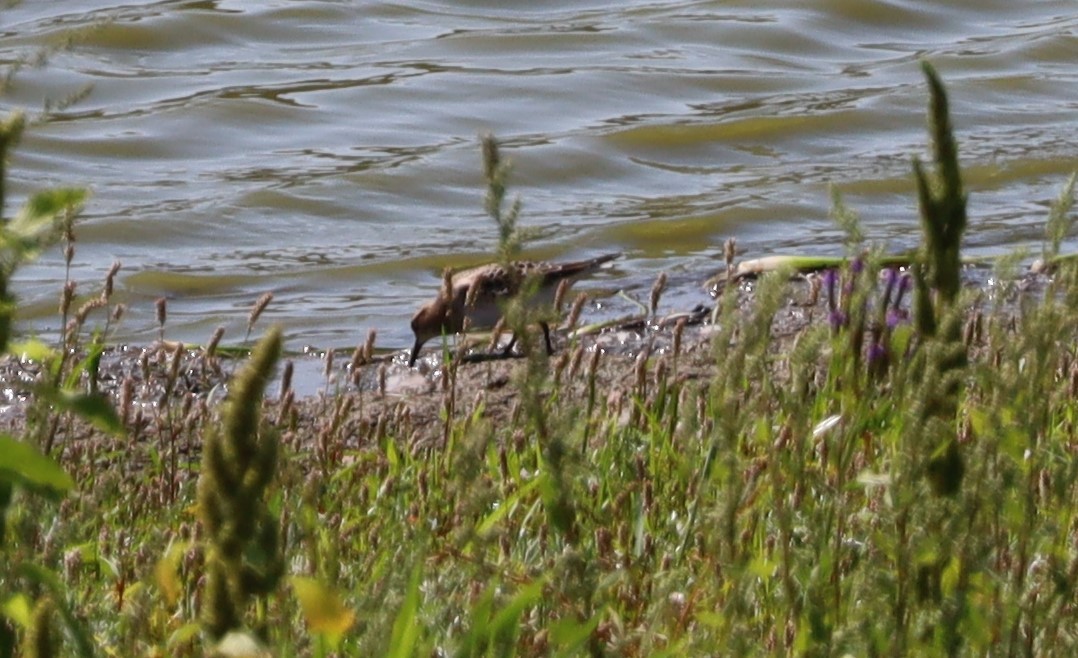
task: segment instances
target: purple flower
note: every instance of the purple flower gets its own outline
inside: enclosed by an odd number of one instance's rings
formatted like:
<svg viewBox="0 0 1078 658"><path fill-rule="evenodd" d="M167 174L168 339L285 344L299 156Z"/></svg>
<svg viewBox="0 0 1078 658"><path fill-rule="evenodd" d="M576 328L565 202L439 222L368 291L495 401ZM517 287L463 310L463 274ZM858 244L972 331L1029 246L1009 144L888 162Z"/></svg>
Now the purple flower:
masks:
<svg viewBox="0 0 1078 658"><path fill-rule="evenodd" d="M886 324L889 329L893 329L907 320L908 316L907 312L905 310L894 308L887 309L886 318Z"/></svg>
<svg viewBox="0 0 1078 658"><path fill-rule="evenodd" d="M869 365L880 364L884 363L887 358L887 349L881 344L874 340L868 350L868 361Z"/></svg>
<svg viewBox="0 0 1078 658"><path fill-rule="evenodd" d="M864 262L862 258L858 257L850 261L849 271L850 275L845 281L843 287L843 295L848 298L852 293L858 278L864 270Z"/></svg>
<svg viewBox="0 0 1078 658"><path fill-rule="evenodd" d="M837 271L834 269L827 269L824 273L824 284L827 290L828 308L834 313L838 304L835 296L835 289L837 281Z"/></svg>
<svg viewBox="0 0 1078 658"><path fill-rule="evenodd" d="M835 309L830 311L829 319L832 329L837 330L847 325L848 319L847 315L843 311Z"/></svg>
<svg viewBox="0 0 1078 658"><path fill-rule="evenodd" d="M889 291L893 291L894 287L898 281L899 278L897 268L889 267L884 270L885 288Z"/></svg>

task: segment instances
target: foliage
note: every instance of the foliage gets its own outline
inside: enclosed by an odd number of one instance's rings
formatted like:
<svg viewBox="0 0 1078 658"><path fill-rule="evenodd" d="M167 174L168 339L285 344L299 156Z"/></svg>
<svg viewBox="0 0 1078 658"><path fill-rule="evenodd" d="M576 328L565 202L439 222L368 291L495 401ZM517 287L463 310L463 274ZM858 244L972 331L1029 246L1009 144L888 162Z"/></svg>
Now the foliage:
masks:
<svg viewBox="0 0 1078 658"><path fill-rule="evenodd" d="M0 656L11 656L15 650L15 635L11 622L22 624L26 631L24 654L35 656L54 656L56 643L50 621L58 610L82 655L87 653L86 633L66 604L52 600L63 595L65 589L52 574L38 565L33 557L16 550L23 537L8 531L8 514L18 514L25 505L23 495L36 494L52 500L60 499L74 488L70 476L36 444L0 432L0 550L5 556L5 566L0 569L0 581L15 580L20 574L31 592L47 590L36 598L33 614L18 614L29 607L27 595L13 590L5 603L6 619L0 621ZM69 226L85 200L85 190L57 189L39 192L31 196L12 219L4 213L6 197L6 165L25 128L24 114L14 112L0 122L0 356L9 352L16 301L10 290L11 279L18 267L31 260L58 238L65 226ZM71 405L76 412L99 418L108 418L108 412L93 404L92 400L68 389L53 386L40 389L43 397Z"/></svg>
<svg viewBox="0 0 1078 658"><path fill-rule="evenodd" d="M202 613L204 627L212 639L219 640L229 633L243 628L243 615L247 602L251 597L268 595L274 591L285 569L279 545L279 529L264 500L264 492L275 475L277 455L277 433L260 427L259 413L263 392L281 352L281 332L274 328L258 343L245 367L234 378L231 396L224 409L221 426L205 432L201 471L198 486L198 508L202 527L208 536L206 600Z"/></svg>
<svg viewBox="0 0 1078 658"><path fill-rule="evenodd" d="M0 645L11 655L18 640L41 654L98 645L104 655L607 655L1073 655L1078 648L1078 545L1076 429L1078 408L1078 267L1056 255L1068 228L1073 186L1053 208L1045 252L1054 265L1045 290L1014 305L1007 289L988 299L956 286L966 203L942 85L928 68L936 176L915 164L925 241L912 274L867 248L852 212L836 209L848 241L848 263L819 276L825 319L777 346L771 328L790 291L783 273L758 279L751 310L740 303L741 285L727 285L719 302L706 377L689 377L692 354L677 338L670 350L641 353L609 392L600 373L611 357L572 345L550 364L539 355L521 367L516 407L496 414L483 399L459 400L462 365L456 357L445 364L437 440L423 440L406 407L378 393L338 391L301 408L286 389L276 404L262 398L281 345L276 331L261 341L221 407L165 395L148 421L121 403L119 417L130 438L100 433L56 441L66 476L32 444L16 475L0 461L8 491L80 488L56 509L26 495L9 507L5 554L21 571L0 566L0 581L20 589L0 603L8 624L0 627ZM500 221L500 258L515 257L516 208L503 212L505 166L492 141L485 146L492 217ZM61 384L88 384L90 367L66 360ZM164 354L173 394L182 349Z"/></svg>

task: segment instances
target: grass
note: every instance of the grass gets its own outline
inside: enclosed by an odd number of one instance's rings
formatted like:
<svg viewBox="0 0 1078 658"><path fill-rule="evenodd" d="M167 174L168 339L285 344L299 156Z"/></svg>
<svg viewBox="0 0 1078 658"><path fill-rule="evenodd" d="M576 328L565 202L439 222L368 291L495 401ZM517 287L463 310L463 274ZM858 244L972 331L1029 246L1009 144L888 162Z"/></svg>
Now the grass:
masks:
<svg viewBox="0 0 1078 658"><path fill-rule="evenodd" d="M1013 298L1009 283L988 293L956 286L965 209L943 89L929 68L936 175L916 166L927 238L911 274L890 269L850 225L850 261L824 278L826 318L778 346L771 325L788 294L785 275L763 276L747 309L731 284L720 297L710 348L680 347L621 364L573 345L552 365L538 349L517 369L515 408L496 410L481 385L482 369L448 355L439 416L412 418L406 405L381 401L376 418L364 414L379 394L337 391L305 404L284 391L277 402L260 402L280 338L270 331L220 407L193 393L166 396L153 408L119 400L121 431L101 432L117 426L88 390L95 364L53 354L37 415L18 444L32 451L18 461L0 461L0 508L7 509L0 544L0 655L388 655L491 655L1070 656L1078 650L1078 457L1078 271L1057 253L1072 218L1073 179L1048 220L1045 261L1058 264L1042 293ZM200 366L178 349L161 357L165 393ZM494 152L492 214L499 217L505 170ZM512 225L504 231L500 258L516 251ZM706 377L689 377L691 361L707 363Z"/></svg>

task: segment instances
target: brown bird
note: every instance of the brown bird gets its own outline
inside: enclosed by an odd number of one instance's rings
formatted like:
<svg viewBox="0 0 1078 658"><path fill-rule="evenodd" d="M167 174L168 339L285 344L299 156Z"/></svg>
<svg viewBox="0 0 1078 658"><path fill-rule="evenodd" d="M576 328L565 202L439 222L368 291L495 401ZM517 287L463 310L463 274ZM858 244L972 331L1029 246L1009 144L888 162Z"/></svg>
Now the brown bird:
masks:
<svg viewBox="0 0 1078 658"><path fill-rule="evenodd" d="M411 326L416 338L410 357L409 366L414 366L422 345L432 338L462 332L467 317L470 327L493 327L503 315L503 305L517 294L528 281L537 281L534 295L528 298L528 305L541 308L551 306L561 281L573 282L579 277L592 273L602 265L620 256L617 252L588 260L565 263L518 261L511 263L512 272L498 263L491 263L447 275L446 284L435 298L422 306L413 317ZM553 352L548 323L540 320L548 355ZM510 350L515 342L514 336L506 350Z"/></svg>

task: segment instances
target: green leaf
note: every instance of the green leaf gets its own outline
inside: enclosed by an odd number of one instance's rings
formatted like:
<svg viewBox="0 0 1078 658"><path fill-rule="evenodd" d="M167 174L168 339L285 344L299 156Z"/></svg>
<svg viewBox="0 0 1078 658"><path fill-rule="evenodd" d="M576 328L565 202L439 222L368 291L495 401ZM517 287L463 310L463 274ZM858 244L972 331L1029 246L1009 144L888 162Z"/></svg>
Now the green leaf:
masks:
<svg viewBox="0 0 1078 658"><path fill-rule="evenodd" d="M2 273L8 275L22 263L32 260L44 249L54 242L60 235L63 220L79 210L86 196L86 190L70 188L63 188L38 193L30 199L13 219L5 223L0 223L0 265L3 269Z"/></svg>
<svg viewBox="0 0 1078 658"><path fill-rule="evenodd" d="M521 589L506 606L495 616L491 625L492 633L496 636L508 636L518 630L520 625L519 621L521 616L526 609L535 605L541 600L544 584L544 579L540 579Z"/></svg>
<svg viewBox="0 0 1078 658"><path fill-rule="evenodd" d="M179 574L183 557L190 546L190 542L177 542L170 545L164 556L157 561L154 571L155 582L162 593L168 606L175 606L184 590Z"/></svg>
<svg viewBox="0 0 1078 658"><path fill-rule="evenodd" d="M92 658L94 654L94 644L88 628L75 614L68 602L68 593L57 575L44 567L30 563L21 563L18 570L25 578L41 585L50 591L76 650L76 655L86 658Z"/></svg>
<svg viewBox="0 0 1078 658"><path fill-rule="evenodd" d="M95 332L94 340L88 347L86 356L73 368L64 383L64 388L70 389L74 389L82 376L85 375L95 382L98 375L99 365L101 357L105 349L105 345L101 342L99 333Z"/></svg>
<svg viewBox="0 0 1078 658"><path fill-rule="evenodd" d="M496 506L492 512L482 519L476 528L476 533L482 536L487 533L525 498L531 495L534 490L542 483L543 479L537 476L518 489L505 500Z"/></svg>
<svg viewBox="0 0 1078 658"><path fill-rule="evenodd" d="M488 626L494 605L495 587L491 586L484 590L472 607L469 615L470 619L469 630L461 642L460 655L467 656L474 656L481 655L489 643L493 634Z"/></svg>
<svg viewBox="0 0 1078 658"><path fill-rule="evenodd" d="M77 212L84 203L88 192L81 188L57 188L36 193L26 202L17 214L5 227L10 235L24 242L40 243L44 239L48 239L57 227L57 221L63 214Z"/></svg>
<svg viewBox="0 0 1078 658"><path fill-rule="evenodd" d="M914 329L912 325L904 324L896 327L893 331L891 340L892 352L898 358L905 359L908 351L911 341L914 336Z"/></svg>
<svg viewBox="0 0 1078 658"><path fill-rule="evenodd" d="M413 655L415 646L418 640L419 628L418 612L419 606L419 588L421 577L421 569L417 566L413 570L405 599L394 623L390 648L389 658L409 658Z"/></svg>
<svg viewBox="0 0 1078 658"><path fill-rule="evenodd" d="M960 558L952 557L948 562L941 575L941 589L944 594L950 596L954 595L958 589L963 570Z"/></svg>
<svg viewBox="0 0 1078 658"><path fill-rule="evenodd" d="M37 339L29 339L11 343L8 350L10 354L15 355L22 359L40 363L47 362L56 356L56 351L41 340Z"/></svg>
<svg viewBox="0 0 1078 658"><path fill-rule="evenodd" d="M401 458L399 453L393 440L387 440L385 443L385 449L386 457L391 469L391 474L398 475L400 471Z"/></svg>
<svg viewBox="0 0 1078 658"><path fill-rule="evenodd" d="M769 581L775 576L778 566L777 562L770 560L764 555L757 555L748 566L748 572L754 575L765 583Z"/></svg>
<svg viewBox="0 0 1078 658"><path fill-rule="evenodd" d="M30 627L32 616L32 607L28 598L25 594L20 592L9 597L0 607L0 611L6 618L15 622L20 626L25 629Z"/></svg>
<svg viewBox="0 0 1078 658"><path fill-rule="evenodd" d="M27 486L37 491L53 494L66 493L74 487L74 483L70 476L53 460L40 452L35 446L15 439L7 435L0 435L0 480L5 480Z"/></svg>
<svg viewBox="0 0 1078 658"><path fill-rule="evenodd" d="M201 625L196 622L190 622L176 629L168 638L166 645L169 649L175 649L179 646L187 643L198 637L201 630Z"/></svg>
<svg viewBox="0 0 1078 658"><path fill-rule="evenodd" d="M551 644L559 649L555 656L574 656L579 654L580 650L597 628L600 621L598 613L585 622L579 622L572 619L563 619L553 622L549 629L549 633Z"/></svg>
<svg viewBox="0 0 1078 658"><path fill-rule="evenodd" d="M73 412L89 422L99 430L117 436L125 435L125 429L120 418L106 396L100 393L80 393L66 389L56 390L42 387L39 391L43 397L57 406L60 410Z"/></svg>
<svg viewBox="0 0 1078 658"><path fill-rule="evenodd" d="M335 647L341 636L354 624L355 616L353 611L345 606L338 593L331 588L312 578L293 576L290 580L304 618L311 632L327 635L331 645Z"/></svg>

